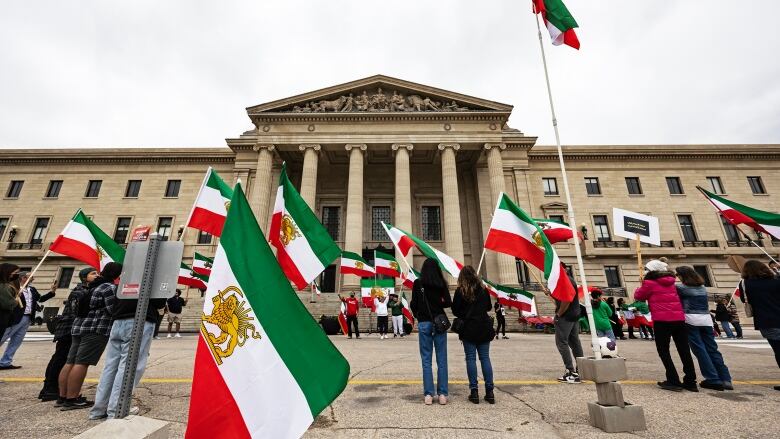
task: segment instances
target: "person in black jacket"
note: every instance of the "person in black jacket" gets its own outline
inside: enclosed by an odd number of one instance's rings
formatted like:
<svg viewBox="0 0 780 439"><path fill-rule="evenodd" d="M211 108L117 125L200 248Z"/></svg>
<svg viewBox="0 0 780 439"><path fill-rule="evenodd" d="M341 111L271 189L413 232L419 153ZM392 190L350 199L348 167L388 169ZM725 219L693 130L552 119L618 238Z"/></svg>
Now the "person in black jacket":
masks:
<svg viewBox="0 0 780 439"><path fill-rule="evenodd" d="M740 294L740 300L751 305L753 312L754 326L769 343L773 350L778 367L780 367L780 278L775 277L774 272L763 262L756 260L747 260L743 267L742 275L743 281L739 284ZM780 386L774 386L774 390L780 390Z"/></svg>
<svg viewBox="0 0 780 439"><path fill-rule="evenodd" d="M423 376L424 404L429 405L433 403L434 387L432 369L432 355L435 348L437 367L437 391L439 403L443 405L447 403L448 389L447 346L447 331L436 331L434 323L435 316L444 314L444 308L451 307L451 299L449 291L441 270L436 260L428 258L422 265L420 278L415 281L412 288L412 299L410 305L411 310L414 316L418 321L418 336Z"/></svg>
<svg viewBox="0 0 780 439"><path fill-rule="evenodd" d="M479 404L476 358L478 352L485 384L485 401L491 404L495 404L493 373L491 362L489 356L490 343L495 335L492 320L487 314L491 308L491 300L472 266L464 266L460 273L453 299L452 308L453 314L464 321L459 337L463 345L470 391L469 399L472 403Z"/></svg>
<svg viewBox="0 0 780 439"><path fill-rule="evenodd" d="M13 358L16 352L21 345L31 323L33 322L35 315L42 307L38 302L44 302L55 296L56 283L52 285L50 292L42 296L31 284L34 279L29 272L19 272L20 285L28 284L25 288L21 288L19 294L19 298L21 302L21 306L15 309L12 315L11 325L5 332L0 340L0 346L7 340L8 344L4 353L0 361L0 370L9 369L16 369L21 367L12 364Z"/></svg>
<svg viewBox="0 0 780 439"><path fill-rule="evenodd" d="M497 299L494 306L494 311L496 318L497 323L495 331L495 339L498 340L499 338L499 330L502 334L502 339L509 339L506 335L506 310L503 305Z"/></svg>
<svg viewBox="0 0 780 439"><path fill-rule="evenodd" d="M623 325L620 319L620 316L614 302L614 297L608 297L606 301L611 310L610 323L615 337L621 340L626 340L623 330Z"/></svg>
<svg viewBox="0 0 780 439"><path fill-rule="evenodd" d="M581 314L581 305L577 296L575 295L570 303L553 299L556 305L555 310L554 324L555 330L555 343L564 363L566 370L561 377L557 378L559 382L574 384L582 382L576 368L575 358L583 356L583 351L579 336L578 327ZM577 291L577 285L572 275L569 273L569 279L573 286L575 291Z"/></svg>

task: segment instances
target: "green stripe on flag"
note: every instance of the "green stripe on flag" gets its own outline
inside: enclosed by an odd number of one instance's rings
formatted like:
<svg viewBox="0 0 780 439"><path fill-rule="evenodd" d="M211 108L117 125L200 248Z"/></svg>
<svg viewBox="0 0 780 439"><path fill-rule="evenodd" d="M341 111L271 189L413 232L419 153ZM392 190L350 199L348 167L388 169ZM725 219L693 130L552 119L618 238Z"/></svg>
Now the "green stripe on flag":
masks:
<svg viewBox="0 0 780 439"><path fill-rule="evenodd" d="M567 8L561 0L544 0L546 11L546 19L558 29L562 32L565 32L566 30L579 27L577 23Z"/></svg>
<svg viewBox="0 0 780 439"><path fill-rule="evenodd" d="M217 172L212 169L206 182L206 186L210 187L219 191L223 198L231 199L233 195L233 189L228 186L223 180L217 173Z"/></svg>
<svg viewBox="0 0 780 439"><path fill-rule="evenodd" d="M759 224L771 225L780 227L780 214L774 213L753 208L730 200L712 193L702 188L700 188L707 196L732 208L749 217L754 220Z"/></svg>
<svg viewBox="0 0 780 439"><path fill-rule="evenodd" d="M123 263L126 251L124 248L123 248L104 232L85 215L80 209L73 218L73 221L80 223L86 227L92 235L99 247L98 251L103 250L114 262Z"/></svg>
<svg viewBox="0 0 780 439"><path fill-rule="evenodd" d="M537 231L539 240L541 240L544 249L545 259L544 275L545 279L549 279L552 271L560 268L558 267L553 267L554 254L554 250L552 246L541 228L528 214L511 201L511 199L503 192L499 204L499 208L510 212L524 222L533 226ZM536 237L530 237L533 239Z"/></svg>
<svg viewBox="0 0 780 439"><path fill-rule="evenodd" d="M347 251L343 251L340 256L344 259L348 259L358 261L365 263L367 263L361 256L355 253Z"/></svg>

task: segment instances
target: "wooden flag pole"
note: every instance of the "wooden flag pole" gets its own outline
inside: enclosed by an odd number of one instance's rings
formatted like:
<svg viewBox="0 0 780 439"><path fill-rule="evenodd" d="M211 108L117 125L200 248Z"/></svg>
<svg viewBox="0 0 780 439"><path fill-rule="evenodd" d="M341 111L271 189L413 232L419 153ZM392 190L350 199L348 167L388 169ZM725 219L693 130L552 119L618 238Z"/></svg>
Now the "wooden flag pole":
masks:
<svg viewBox="0 0 780 439"><path fill-rule="evenodd" d="M644 268L642 260L640 235L637 232L636 237L636 252L637 256L639 276L640 284L643 280L644 276Z"/></svg>
<svg viewBox="0 0 780 439"><path fill-rule="evenodd" d="M20 287L20 291L27 287L31 280L42 264L52 251L48 249L42 258L36 266L30 273L27 278L27 279L24 284Z"/></svg>
<svg viewBox="0 0 780 439"><path fill-rule="evenodd" d="M545 296L555 304L555 300L552 297L549 291L549 290L538 275L532 270L528 270L528 271L540 285ZM579 292L575 291L575 297L577 297L578 293Z"/></svg>
<svg viewBox="0 0 780 439"><path fill-rule="evenodd" d="M483 263L486 251L486 250L483 246L483 249L479 262L478 266L476 270L477 274L479 274L481 269L482 263Z"/></svg>

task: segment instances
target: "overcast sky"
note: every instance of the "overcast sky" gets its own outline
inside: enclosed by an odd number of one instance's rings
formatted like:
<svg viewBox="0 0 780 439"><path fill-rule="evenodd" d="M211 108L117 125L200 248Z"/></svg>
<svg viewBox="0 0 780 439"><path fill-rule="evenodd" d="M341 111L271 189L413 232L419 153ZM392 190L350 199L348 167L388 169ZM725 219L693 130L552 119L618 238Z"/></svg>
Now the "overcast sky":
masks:
<svg viewBox="0 0 780 439"><path fill-rule="evenodd" d="M225 146L224 138L236 136L251 127L245 107L381 73L399 78L514 105L510 125L539 138L539 144L554 144L534 18L528 0L433 1L399 0L384 2L360 0L296 1L50 1L2 1L0 14L0 147ZM677 0L569 0L565 2L580 25L581 50L551 46L546 32L544 38L563 144L780 143L780 31L777 26L780 4L777 0Z"/></svg>

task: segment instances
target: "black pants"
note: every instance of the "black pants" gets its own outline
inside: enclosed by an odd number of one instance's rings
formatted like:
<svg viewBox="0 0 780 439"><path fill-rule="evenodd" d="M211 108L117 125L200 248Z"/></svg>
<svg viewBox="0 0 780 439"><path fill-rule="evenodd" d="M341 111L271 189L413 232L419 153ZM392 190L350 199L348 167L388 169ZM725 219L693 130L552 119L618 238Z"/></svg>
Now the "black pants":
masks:
<svg viewBox="0 0 780 439"><path fill-rule="evenodd" d="M654 332L653 327L652 327L645 325L640 325L640 332L647 338L655 337L654 336Z"/></svg>
<svg viewBox="0 0 780 439"><path fill-rule="evenodd" d="M55 345L55 350L47 366L45 373L45 378L43 388L40 393L42 395L48 393L55 394L59 394L58 380L59 374L63 366L65 365L68 352L71 346L71 338L69 337L63 339L59 339Z"/></svg>
<svg viewBox="0 0 780 439"><path fill-rule="evenodd" d="M153 332L153 337L157 337L159 333L160 326L164 316L158 313L157 318L155 325L154 334Z"/></svg>
<svg viewBox="0 0 780 439"><path fill-rule="evenodd" d="M348 337L352 337L353 332L352 331L352 327L354 324L354 330L357 338L361 337L360 336L360 332L359 332L357 316L355 315L348 315L346 319L347 323L348 331Z"/></svg>
<svg viewBox="0 0 780 439"><path fill-rule="evenodd" d="M614 336L617 338L624 338L623 325L619 323L611 322L611 326L613 331Z"/></svg>
<svg viewBox="0 0 780 439"><path fill-rule="evenodd" d="M495 331L496 335L497 338L500 330L502 334L504 336L505 336L506 326L506 320L504 316L499 313L500 314L496 314L496 316L497 326Z"/></svg>
<svg viewBox="0 0 780 439"><path fill-rule="evenodd" d="M688 331L684 321L674 322L655 321L654 323L655 335L655 342L658 354L666 370L666 379L669 383L676 384L680 384L680 380L676 369L670 354L670 341L674 341L679 356L683 365L684 376L683 381L686 385L691 385L696 383L696 376L695 367L692 358L688 338Z"/></svg>
<svg viewBox="0 0 780 439"><path fill-rule="evenodd" d="M780 339L777 339L773 340L769 339L766 341L768 341L770 345L773 350L778 367L780 367Z"/></svg>
<svg viewBox="0 0 780 439"><path fill-rule="evenodd" d="M377 316L377 330L380 335L385 335L387 334L388 322L388 316Z"/></svg>

